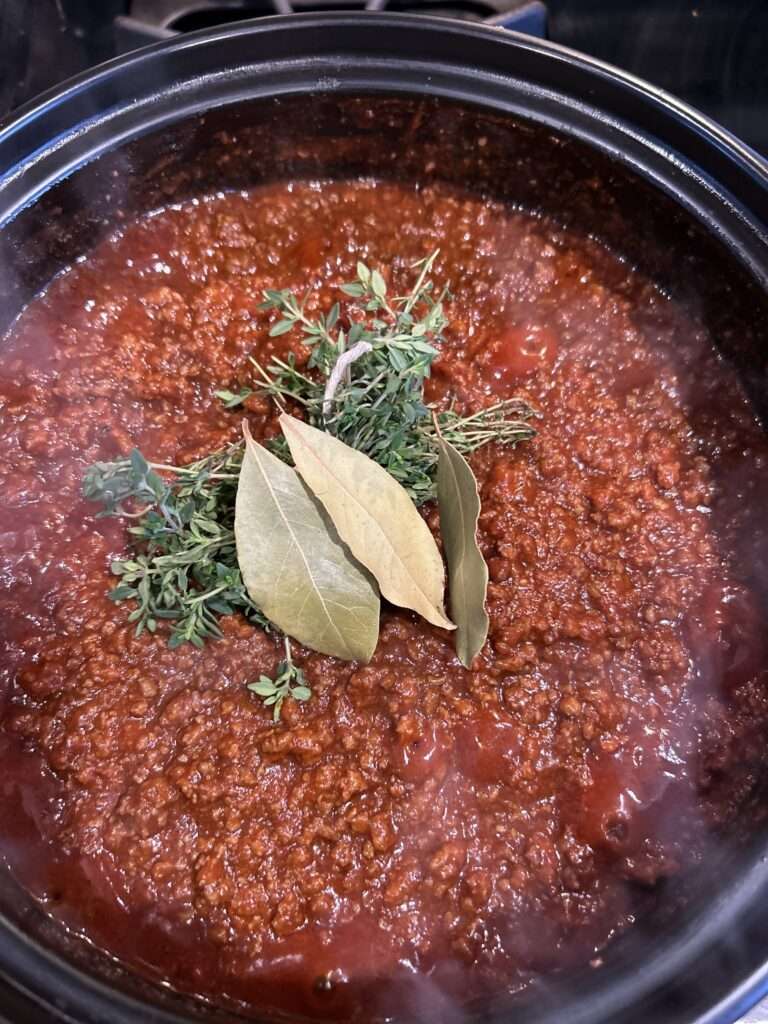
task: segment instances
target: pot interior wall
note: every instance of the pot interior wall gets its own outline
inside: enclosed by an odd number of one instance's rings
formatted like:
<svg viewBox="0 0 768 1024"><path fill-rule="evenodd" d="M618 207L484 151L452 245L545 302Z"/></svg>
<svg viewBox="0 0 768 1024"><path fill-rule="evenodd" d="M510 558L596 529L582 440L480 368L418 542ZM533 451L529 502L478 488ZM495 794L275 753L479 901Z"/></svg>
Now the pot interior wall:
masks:
<svg viewBox="0 0 768 1024"><path fill-rule="evenodd" d="M528 210L540 211L575 231L597 237L672 294L693 305L725 355L741 368L761 414L767 413L764 361L754 359L764 337L768 298L723 244L717 241L673 200L621 165L573 139L536 124L494 112L427 97L318 95L271 98L221 107L110 152L73 173L6 225L0 245L0 330L59 271L124 222L159 207L213 191L246 188L273 180L378 177L424 182L441 181L503 199Z"/></svg>
<svg viewBox="0 0 768 1024"><path fill-rule="evenodd" d="M423 182L442 181L548 215L574 231L596 236L698 314L727 359L736 365L761 417L768 418L765 354L768 350L768 297L724 244L714 238L673 200L622 165L572 139L531 123L446 101L398 96L356 97L328 96L271 99L224 107L133 142L81 167L6 225L0 238L0 332L52 277L125 222L160 207L213 191L246 188L273 180L381 177ZM27 932L90 972L156 1005L179 1006L176 997L126 972L86 945L66 937L59 926L39 912L7 876L0 875L0 909ZM672 884L642 899L648 904L646 923L626 945L609 954L620 964L646 957L653 944L679 927L680 888ZM698 877L687 881L693 914L740 869L741 851L724 843ZM182 999L186 1013L222 1020L222 1015ZM768 562L756 558L755 575L768 580Z"/></svg>

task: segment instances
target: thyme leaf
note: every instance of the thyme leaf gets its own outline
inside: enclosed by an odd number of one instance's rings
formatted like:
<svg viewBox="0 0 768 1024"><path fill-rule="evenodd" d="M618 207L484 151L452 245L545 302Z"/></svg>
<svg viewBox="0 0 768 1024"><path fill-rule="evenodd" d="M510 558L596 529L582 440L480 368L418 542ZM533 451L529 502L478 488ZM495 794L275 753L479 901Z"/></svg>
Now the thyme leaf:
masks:
<svg viewBox="0 0 768 1024"><path fill-rule="evenodd" d="M222 402L225 409L232 409L241 405L254 391L248 387L242 387L239 392L235 393L227 389L218 390L213 393Z"/></svg>

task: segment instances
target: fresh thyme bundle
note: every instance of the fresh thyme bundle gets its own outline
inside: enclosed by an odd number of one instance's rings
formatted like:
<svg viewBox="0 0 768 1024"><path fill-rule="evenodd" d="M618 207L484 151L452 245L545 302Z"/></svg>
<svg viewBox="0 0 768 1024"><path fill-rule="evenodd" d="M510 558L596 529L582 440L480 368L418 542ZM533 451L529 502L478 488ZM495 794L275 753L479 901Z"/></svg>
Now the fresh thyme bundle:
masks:
<svg viewBox="0 0 768 1024"><path fill-rule="evenodd" d="M307 302L289 291L266 290L262 307L280 314L270 331L272 337L296 330L311 350L305 371L298 368L293 358L274 358L265 368L252 359L257 377L252 388L216 392L227 408L235 408L255 391L270 395L281 410L300 409L304 423L368 457L401 486L416 506L437 496L438 462L454 450L457 458L493 441L511 445L532 436L530 407L515 398L466 417L451 409L435 412L424 403L424 384L443 341L445 291L438 293L429 276L436 254L416 265L418 278L408 295L390 297L382 274L359 262L356 281L340 286L344 297L326 314L311 318L306 313ZM217 619L238 610L261 627L270 625L243 582L235 534L235 507L246 447L242 441L185 467L152 463L136 450L126 459L91 466L84 480L84 496L105 505L100 515L126 517L135 554L111 565L121 583L109 593L113 600L135 604L129 615L138 632L155 631L162 620L170 622L170 646L188 642L198 646L221 633ZM269 443L272 454L291 465L287 433ZM282 674L296 678L288 647ZM463 490L454 491L452 503L461 505ZM272 472L262 456L256 459L265 473ZM268 697L266 677L256 692ZM293 418L282 416L284 431ZM460 479L466 484L464 469L459 466ZM283 699L274 701L277 715ZM303 682L299 699L305 699Z"/></svg>
<svg viewBox="0 0 768 1024"><path fill-rule="evenodd" d="M337 301L327 315L311 319L305 313L306 300L301 303L291 291L266 291L262 308L278 310L280 317L269 332L273 338L298 328L311 351L305 374L296 368L294 359L273 359L266 370L253 360L260 382L254 386L272 397L282 407L293 402L302 408L307 422L369 456L401 483L417 506L436 497L435 476L438 458L437 430L431 410L423 402L424 383L439 351L447 321L444 314L445 291L436 295L429 275L436 253L417 265L420 274L409 295L388 300L386 284L380 272L358 262L356 282L340 286L343 293L353 300L352 309L368 316L352 322L347 331L338 327L342 305ZM514 398L465 417L450 409L437 414L441 436L465 454L493 441L512 445L534 434L528 422L533 412L523 401ZM228 408L234 408L253 393L253 388L244 388L238 393L216 392ZM275 453L290 461L285 439L280 437L270 446Z"/></svg>
<svg viewBox="0 0 768 1024"><path fill-rule="evenodd" d="M136 623L137 636L145 630L155 632L160 621L170 621L169 645L173 648L187 641L201 648L207 638L221 636L218 619L239 610L257 625L267 626L267 622L245 592L238 564L234 536L234 510L243 446L241 442L185 467L151 464L135 449L128 458L109 463L96 463L87 470L83 488L85 497L105 504L100 516L120 516L136 523L127 528L135 551L133 557L113 562L111 568L121 582L108 594L115 602L136 602L128 620Z"/></svg>

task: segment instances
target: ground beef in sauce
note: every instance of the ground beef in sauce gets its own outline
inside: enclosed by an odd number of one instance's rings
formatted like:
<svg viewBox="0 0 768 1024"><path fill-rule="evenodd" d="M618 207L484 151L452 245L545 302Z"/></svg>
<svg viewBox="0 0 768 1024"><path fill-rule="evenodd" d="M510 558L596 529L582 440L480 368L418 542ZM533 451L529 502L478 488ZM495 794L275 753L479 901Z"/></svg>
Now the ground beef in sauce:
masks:
<svg viewBox="0 0 768 1024"><path fill-rule="evenodd" d="M58 279L25 311L6 343L0 374L3 508L0 512L0 620L4 705L0 749L6 854L53 914L118 955L192 993L319 1015L368 1017L420 1001L522 987L535 975L591 960L633 917L637 888L694 866L756 780L767 713L763 614L736 554L736 535L759 528L747 515L768 477L768 448L732 373L718 359L702 325L611 254L540 219L443 188L363 183L282 185L193 202L132 224ZM124 524L100 519L79 494L85 466L139 448L159 461L185 463L237 437L241 412L224 411L212 391L246 382L251 352L308 354L292 336L268 340L269 314L258 309L264 287L315 288L318 306L327 307L359 257L393 271L392 284L406 285L409 264L440 246L435 278L452 286L449 339L428 389L432 400L475 410L500 396L523 395L542 413L536 439L513 450L487 448L472 458L483 501L479 538L490 569L490 638L471 672L459 666L449 636L403 611L385 610L375 659L365 668L298 650L315 695L305 706L287 700L279 726L245 684L278 662L279 643L235 617L225 620L223 641L170 651L162 636L134 638L124 610L108 601L110 560L125 551ZM255 433L274 432L274 411L253 397L245 407ZM393 997L392 977L412 980Z"/></svg>

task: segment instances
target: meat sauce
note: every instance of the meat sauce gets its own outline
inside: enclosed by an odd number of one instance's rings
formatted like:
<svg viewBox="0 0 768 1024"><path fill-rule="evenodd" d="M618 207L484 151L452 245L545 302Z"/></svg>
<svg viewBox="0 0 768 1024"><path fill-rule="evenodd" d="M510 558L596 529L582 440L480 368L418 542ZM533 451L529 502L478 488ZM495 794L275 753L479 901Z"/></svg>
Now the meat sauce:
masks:
<svg viewBox="0 0 768 1024"><path fill-rule="evenodd" d="M538 975L589 961L634 918L638 891L700 862L720 828L733 826L760 776L768 714L764 611L750 582L751 550L766 550L765 525L755 513L768 498L768 447L733 372L719 360L703 325L610 252L536 217L449 189L366 182L285 184L195 201L131 224L53 282L25 311L5 343L1 371L0 632L3 640L0 749L1 852L52 915L124 961L186 992L251 1009L275 1008L321 1017L372 1018L404 1010L434 1018L453 1000L524 986ZM188 463L237 437L242 410L225 411L212 392L248 382L248 355L308 354L293 335L268 339L269 314L259 309L263 288L314 289L310 308L328 308L359 258L386 269L395 288L407 286L411 264L438 247L435 279L451 284L448 339L428 386L428 399L474 411L502 397L522 395L540 412L535 439L513 450L490 446L471 457L482 495L480 542L489 567L490 639L470 672L460 667L448 635L404 611L385 608L376 656L364 667L297 649L314 695L305 705L286 700L279 725L245 684L276 667L280 643L234 615L223 621L223 640L170 651L162 635L135 637L125 611L107 600L110 561L126 550L125 523L101 519L80 494L84 469L137 447L158 462ZM256 434L275 432L274 408L252 396L244 408Z"/></svg>

